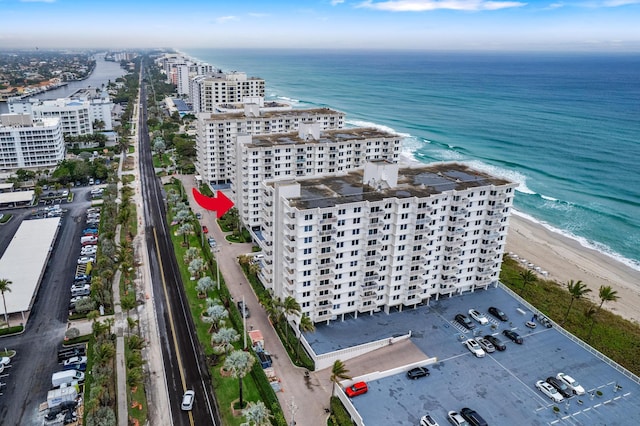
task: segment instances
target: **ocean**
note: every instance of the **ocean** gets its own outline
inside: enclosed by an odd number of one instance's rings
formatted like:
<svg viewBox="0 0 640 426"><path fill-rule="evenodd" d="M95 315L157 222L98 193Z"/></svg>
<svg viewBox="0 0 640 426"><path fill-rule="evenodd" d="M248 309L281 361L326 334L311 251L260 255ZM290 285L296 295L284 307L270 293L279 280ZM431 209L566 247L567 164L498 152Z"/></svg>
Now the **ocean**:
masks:
<svg viewBox="0 0 640 426"><path fill-rule="evenodd" d="M518 213L640 270L640 54L459 53L399 51L188 49L183 53L228 71L242 71L265 79L267 99L284 99L301 108L329 107L345 112L349 126L377 126L403 135L406 161L457 161L520 183L514 203Z"/></svg>

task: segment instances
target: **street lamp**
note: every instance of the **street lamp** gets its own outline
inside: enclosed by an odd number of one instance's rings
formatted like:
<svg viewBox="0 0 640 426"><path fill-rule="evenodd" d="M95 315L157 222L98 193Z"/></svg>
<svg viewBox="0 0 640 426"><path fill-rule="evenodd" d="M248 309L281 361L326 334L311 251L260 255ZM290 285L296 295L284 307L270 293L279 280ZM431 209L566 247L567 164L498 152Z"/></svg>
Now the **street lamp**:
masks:
<svg viewBox="0 0 640 426"><path fill-rule="evenodd" d="M218 293L220 290L220 279L219 268L218 257L217 253L218 254L220 250L216 245L216 247L212 247L212 251L214 255L214 259L216 264L216 278Z"/></svg>

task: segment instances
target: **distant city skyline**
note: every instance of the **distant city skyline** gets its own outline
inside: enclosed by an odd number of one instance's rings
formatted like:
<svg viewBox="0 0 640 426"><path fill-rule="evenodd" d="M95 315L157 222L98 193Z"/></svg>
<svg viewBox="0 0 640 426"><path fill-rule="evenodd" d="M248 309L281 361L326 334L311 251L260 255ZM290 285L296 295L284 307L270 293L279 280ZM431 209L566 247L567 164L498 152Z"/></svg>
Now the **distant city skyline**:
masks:
<svg viewBox="0 0 640 426"><path fill-rule="evenodd" d="M125 48L148 47L205 48L359 48L449 50L572 51L640 51L640 0L391 0L385 0L221 1L189 0L176 2L163 0L130 2L121 0L103 1L59 0L0 0L0 14L3 18L0 33L0 46L7 48Z"/></svg>

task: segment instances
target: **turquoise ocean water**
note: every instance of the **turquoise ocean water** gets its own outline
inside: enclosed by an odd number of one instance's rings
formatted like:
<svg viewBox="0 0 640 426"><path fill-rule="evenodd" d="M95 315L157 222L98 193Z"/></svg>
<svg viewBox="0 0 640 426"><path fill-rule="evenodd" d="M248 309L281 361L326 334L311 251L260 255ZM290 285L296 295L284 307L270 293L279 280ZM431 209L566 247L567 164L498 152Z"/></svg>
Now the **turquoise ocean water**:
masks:
<svg viewBox="0 0 640 426"><path fill-rule="evenodd" d="M577 239L584 245L595 248L640 270L640 55L576 54L520 54L291 50L232 50L188 49L185 53L227 71L237 70L266 79L267 98L289 100L297 107L326 106L346 112L348 125L375 126L403 134L406 157L419 162L458 161L521 183L514 203L518 212L555 230Z"/></svg>

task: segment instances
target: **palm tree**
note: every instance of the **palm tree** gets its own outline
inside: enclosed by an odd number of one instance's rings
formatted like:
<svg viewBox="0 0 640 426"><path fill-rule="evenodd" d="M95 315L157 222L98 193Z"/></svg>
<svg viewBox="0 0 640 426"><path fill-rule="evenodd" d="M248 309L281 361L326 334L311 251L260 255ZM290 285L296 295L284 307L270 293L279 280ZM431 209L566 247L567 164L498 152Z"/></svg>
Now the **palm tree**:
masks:
<svg viewBox="0 0 640 426"><path fill-rule="evenodd" d="M336 394L335 393L335 385L339 383L340 380L351 379L351 376L348 375L349 370L347 370L345 365L342 361L338 359L334 363L332 367L332 373L329 380L333 383L332 391L332 395Z"/></svg>
<svg viewBox="0 0 640 426"><path fill-rule="evenodd" d="M195 247L191 247L186 250L184 255L183 258L184 262L188 264L189 263L194 259L198 257L199 251L199 249Z"/></svg>
<svg viewBox="0 0 640 426"><path fill-rule="evenodd" d="M589 330L588 336L587 337L587 341L590 341L593 329L595 323L598 310L595 307L591 306L585 310L584 313L586 319L591 320L591 324Z"/></svg>
<svg viewBox="0 0 640 426"><path fill-rule="evenodd" d="M8 279L0 279L0 292L2 295L3 300L4 308L5 323L9 326L8 314L7 309L5 296L5 292L11 292L11 290L10 286L12 285L12 281Z"/></svg>
<svg viewBox="0 0 640 426"><path fill-rule="evenodd" d="M520 295L521 297L524 292L525 288L527 284L535 282L537 279L536 275L529 269L525 270L527 271L523 271L519 274L522 279L522 286L520 291Z"/></svg>
<svg viewBox="0 0 640 426"><path fill-rule="evenodd" d="M232 377L239 379L239 404L240 408L244 408L243 397L243 391L242 380L250 371L256 359L248 352L241 350L235 350L226 357L224 364L224 369L230 372Z"/></svg>
<svg viewBox="0 0 640 426"><path fill-rule="evenodd" d="M178 228L176 232L177 235L182 235L183 237L183 245L188 247L189 246L188 235L190 235L193 231L193 227L194 226L189 223L182 223Z"/></svg>
<svg viewBox="0 0 640 426"><path fill-rule="evenodd" d="M301 311L301 308L298 302L291 296L287 296L282 304L282 314L287 317L294 315L298 316ZM285 324L286 335L288 341L289 326L288 324Z"/></svg>
<svg viewBox="0 0 640 426"><path fill-rule="evenodd" d="M135 308L137 304L137 303L135 295L136 294L130 293L121 298L121 308L125 311L127 319L129 319L129 312L130 310Z"/></svg>
<svg viewBox="0 0 640 426"><path fill-rule="evenodd" d="M298 326L299 330L298 341L298 349L296 352L296 359L299 360L299 353L301 344L302 334L304 332L315 332L315 325L311 320L309 316L303 314L300 317L299 325Z"/></svg>
<svg viewBox="0 0 640 426"><path fill-rule="evenodd" d="M206 269L206 265L202 258L197 258L195 259L194 259L189 263L188 270L193 277L199 278L201 273Z"/></svg>
<svg viewBox="0 0 640 426"><path fill-rule="evenodd" d="M207 276L206 276L199 279L197 284L195 288L197 291L199 296L204 295L202 296L206 297L208 292L214 288L215 284L211 277Z"/></svg>
<svg viewBox="0 0 640 426"><path fill-rule="evenodd" d="M579 299L587 293L591 292L592 290L588 288L586 284L579 280L575 283L574 280L570 280L567 284L567 288L569 292L571 297L571 301L566 313L562 322L564 324L568 317L574 301Z"/></svg>
<svg viewBox="0 0 640 426"><path fill-rule="evenodd" d="M600 286L599 291L599 297L601 301L601 302L598 308L598 312L600 311L604 303L608 301L615 301L620 297L617 295L617 291L613 290L611 286Z"/></svg>
<svg viewBox="0 0 640 426"><path fill-rule="evenodd" d="M203 318L203 322L211 324L208 332L210 333L215 330L217 330L220 323L228 317L228 312L225 307L219 304L215 303L210 305L207 309Z"/></svg>
<svg viewBox="0 0 640 426"><path fill-rule="evenodd" d="M271 416L270 412L262 401L255 402L250 402L247 408L242 410L242 413L245 417L249 425L260 426L267 426L271 424L270 420Z"/></svg>
<svg viewBox="0 0 640 426"><path fill-rule="evenodd" d="M232 343L239 340L240 336L236 330L232 328L225 327L220 329L220 330L212 335L212 344L215 344L216 349L222 352L224 352L226 356L233 347Z"/></svg>

